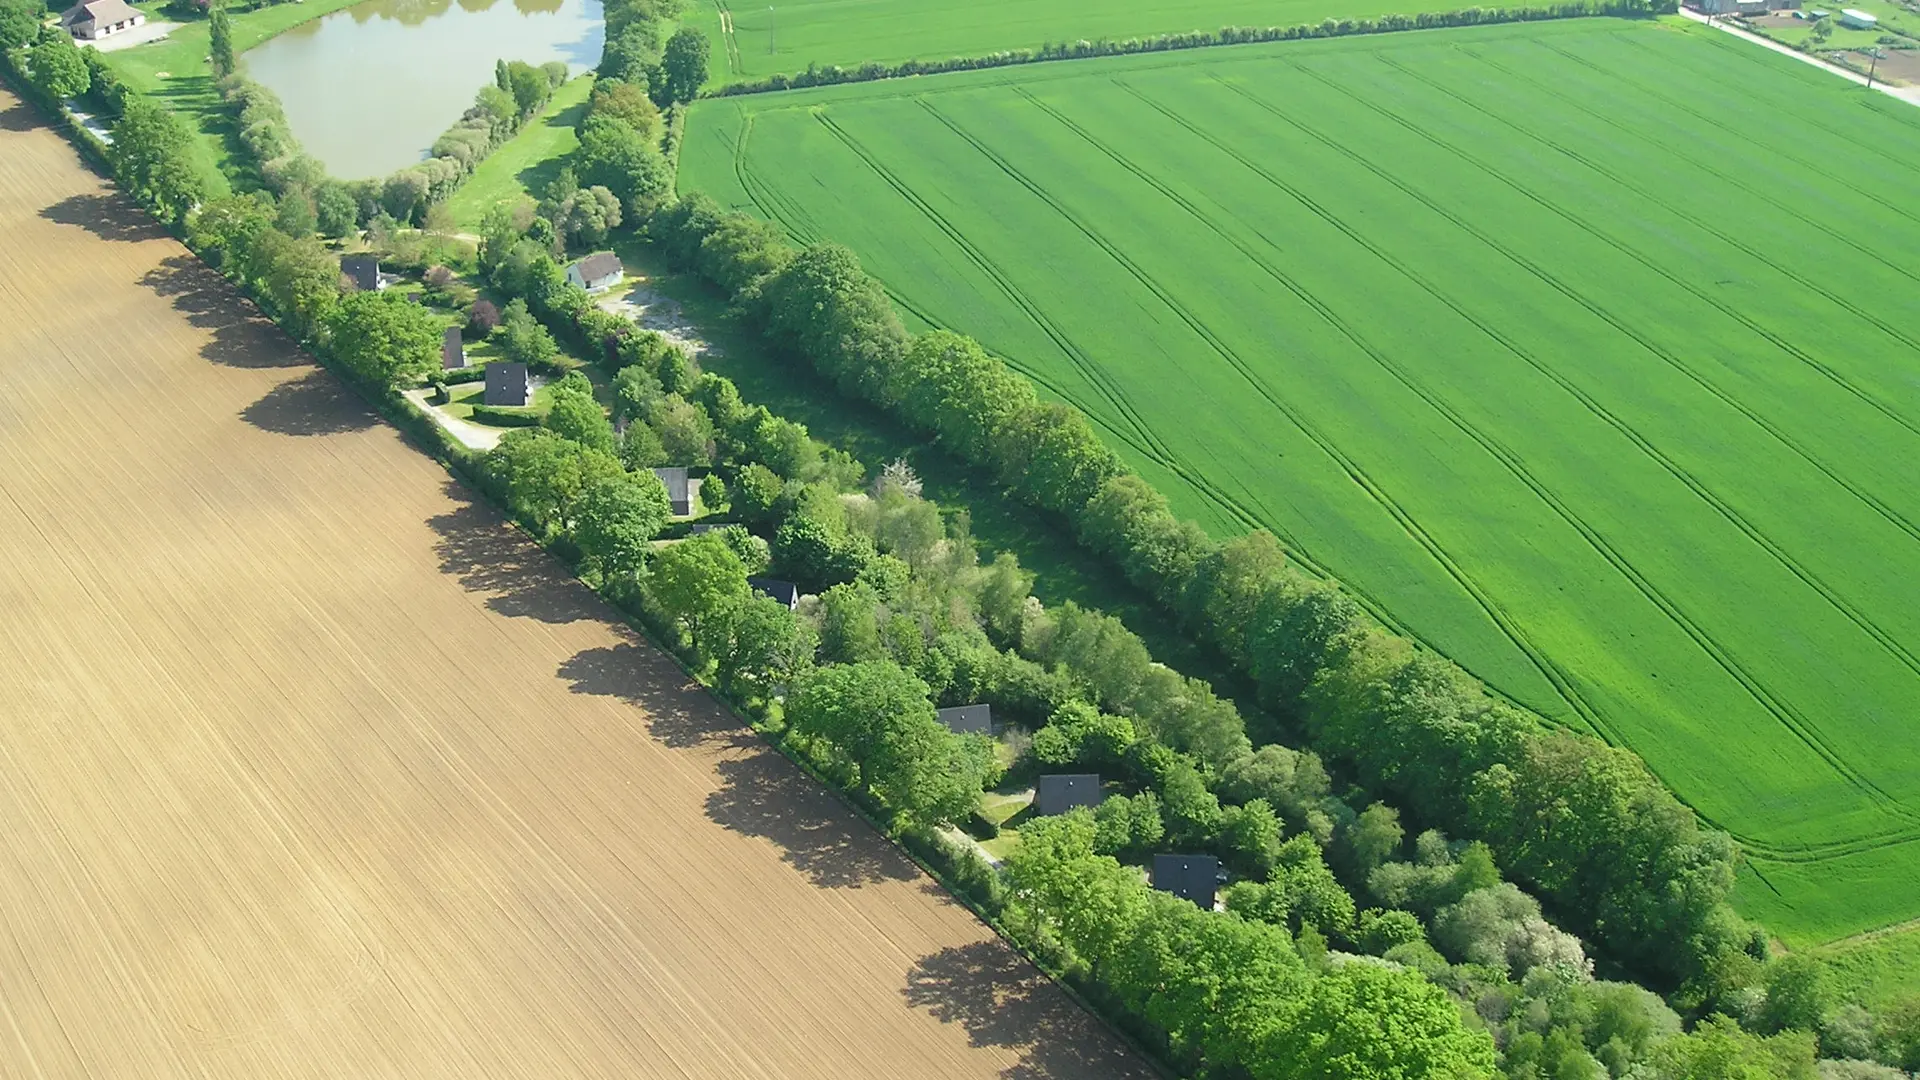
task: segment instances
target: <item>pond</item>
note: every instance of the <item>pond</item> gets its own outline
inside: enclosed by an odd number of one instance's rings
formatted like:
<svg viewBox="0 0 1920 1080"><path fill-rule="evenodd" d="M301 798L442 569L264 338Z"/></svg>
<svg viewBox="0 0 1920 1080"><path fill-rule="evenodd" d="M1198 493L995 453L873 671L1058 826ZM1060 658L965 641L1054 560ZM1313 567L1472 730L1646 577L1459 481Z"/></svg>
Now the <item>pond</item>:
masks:
<svg viewBox="0 0 1920 1080"><path fill-rule="evenodd" d="M339 179L378 177L423 159L436 138L464 112L481 86L491 81L497 59L518 60L537 65L560 59L576 74L598 63L604 35L601 0L371 0L282 33L242 55L245 73L280 96L295 137Z"/></svg>

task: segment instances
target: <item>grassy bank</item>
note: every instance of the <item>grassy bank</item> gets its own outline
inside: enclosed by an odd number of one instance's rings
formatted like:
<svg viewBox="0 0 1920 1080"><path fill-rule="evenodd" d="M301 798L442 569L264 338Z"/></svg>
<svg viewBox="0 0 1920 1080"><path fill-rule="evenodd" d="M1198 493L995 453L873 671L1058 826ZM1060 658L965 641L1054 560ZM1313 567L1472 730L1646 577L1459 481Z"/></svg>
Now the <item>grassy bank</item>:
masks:
<svg viewBox="0 0 1920 1080"><path fill-rule="evenodd" d="M579 144L574 129L584 115L593 83L592 74L577 77L557 89L542 114L526 124L511 140L487 157L446 204L455 221L464 229L476 231L489 208L539 191L560 171L565 159Z"/></svg>

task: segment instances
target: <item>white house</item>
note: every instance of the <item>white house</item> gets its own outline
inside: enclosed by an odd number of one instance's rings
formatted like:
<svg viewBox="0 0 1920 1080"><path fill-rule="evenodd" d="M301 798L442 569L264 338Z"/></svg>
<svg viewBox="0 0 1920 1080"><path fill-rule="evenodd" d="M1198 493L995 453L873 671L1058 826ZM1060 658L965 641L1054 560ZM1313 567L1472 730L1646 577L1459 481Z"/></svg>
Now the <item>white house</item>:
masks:
<svg viewBox="0 0 1920 1080"><path fill-rule="evenodd" d="M1842 9L1840 16L1841 24L1848 27L1863 30L1872 30L1877 28L1877 17L1870 13L1854 9Z"/></svg>
<svg viewBox="0 0 1920 1080"><path fill-rule="evenodd" d="M61 17L61 24L74 38L82 40L97 40L142 25L146 20L145 14L132 8L123 0L91 0L68 9Z"/></svg>
<svg viewBox="0 0 1920 1080"><path fill-rule="evenodd" d="M610 253L598 253L579 260L567 268L566 275L569 282L589 292L597 292L611 287L621 280L624 270L618 257Z"/></svg>

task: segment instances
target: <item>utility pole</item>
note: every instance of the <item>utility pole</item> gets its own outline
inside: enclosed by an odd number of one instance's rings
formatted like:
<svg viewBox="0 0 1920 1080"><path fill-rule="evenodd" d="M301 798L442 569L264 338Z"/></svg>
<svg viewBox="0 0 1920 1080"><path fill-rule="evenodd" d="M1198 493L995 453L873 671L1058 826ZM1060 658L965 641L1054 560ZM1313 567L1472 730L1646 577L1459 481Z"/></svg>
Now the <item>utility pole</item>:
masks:
<svg viewBox="0 0 1920 1080"><path fill-rule="evenodd" d="M768 9L769 15L769 54L775 54L777 47L777 42L775 22L775 12L774 8L771 4Z"/></svg>
<svg viewBox="0 0 1920 1080"><path fill-rule="evenodd" d="M1876 48L1870 52L1871 62L1866 85L1869 90L1873 87L1875 73L1877 70L1877 61L1881 54L1881 50Z"/></svg>

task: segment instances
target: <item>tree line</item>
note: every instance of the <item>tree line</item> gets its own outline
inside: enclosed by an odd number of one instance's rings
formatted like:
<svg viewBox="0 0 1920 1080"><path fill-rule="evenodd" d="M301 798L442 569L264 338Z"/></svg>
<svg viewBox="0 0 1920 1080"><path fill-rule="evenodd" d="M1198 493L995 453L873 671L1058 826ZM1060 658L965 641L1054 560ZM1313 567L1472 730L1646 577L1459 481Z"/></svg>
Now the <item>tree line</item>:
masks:
<svg viewBox="0 0 1920 1080"><path fill-rule="evenodd" d="M913 59L894 64L871 62L851 68L810 64L805 71L724 85L708 96L723 97L904 77L994 68L1041 62L1181 50L1239 44L1376 34L1411 30L1599 16L1644 17L1678 11L1678 0L1576 0L1572 2L1535 7L1480 8L1356 19L1326 19L1319 23L1269 27L1230 26L1214 31L1187 31L1140 38L1084 40L1046 44L1037 49L1006 50L977 56L931 60Z"/></svg>

